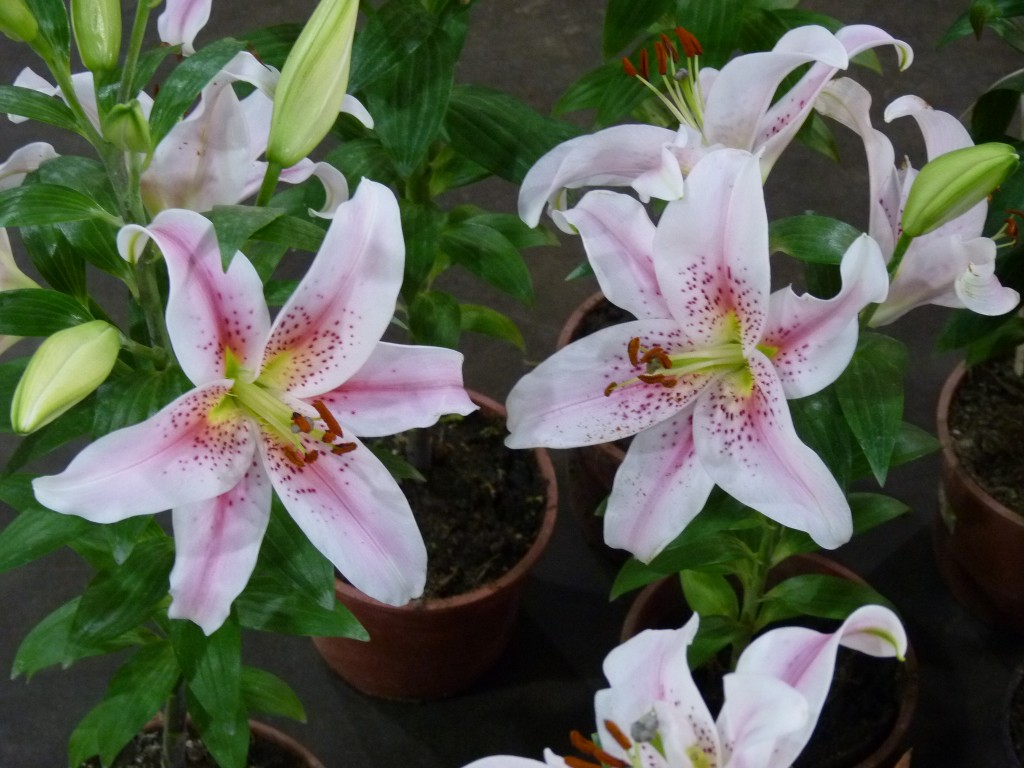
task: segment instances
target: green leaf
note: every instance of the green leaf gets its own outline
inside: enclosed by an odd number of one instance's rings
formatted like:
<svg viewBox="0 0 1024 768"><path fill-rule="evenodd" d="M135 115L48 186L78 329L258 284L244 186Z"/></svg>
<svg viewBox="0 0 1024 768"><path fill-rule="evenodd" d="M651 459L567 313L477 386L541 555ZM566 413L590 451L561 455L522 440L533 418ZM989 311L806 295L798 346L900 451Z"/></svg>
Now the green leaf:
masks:
<svg viewBox="0 0 1024 768"><path fill-rule="evenodd" d="M96 392L95 416L92 427L94 435L101 436L122 428L144 421L180 395L191 389L191 384L178 366L172 366L162 371L134 370L124 373L117 373L106 381Z"/></svg>
<svg viewBox="0 0 1024 768"><path fill-rule="evenodd" d="M294 292L299 282L298 280L270 280L264 286L264 297L269 307L279 307L284 305Z"/></svg>
<svg viewBox="0 0 1024 768"><path fill-rule="evenodd" d="M245 710L249 713L259 713L287 717L300 722L306 722L306 714L299 698L285 682L269 672L246 666L242 668L241 693Z"/></svg>
<svg viewBox="0 0 1024 768"><path fill-rule="evenodd" d="M60 447L89 433L93 422L95 398L89 397L53 422L22 438L15 450L10 454L4 473L15 472L36 459L46 455Z"/></svg>
<svg viewBox="0 0 1024 768"><path fill-rule="evenodd" d="M159 143L193 104L203 88L236 54L246 48L243 42L228 37L203 48L177 65L163 82L154 101L149 121L153 145Z"/></svg>
<svg viewBox="0 0 1024 768"><path fill-rule="evenodd" d="M681 20L689 32L696 36L704 50L701 59L702 65L719 68L726 62L737 47L740 29L740 24L736 23L743 15L745 0L719 0L715 2L707 2L703 0L677 0L675 18Z"/></svg>
<svg viewBox="0 0 1024 768"><path fill-rule="evenodd" d="M532 305L534 297L529 271L518 249L500 232L472 218L466 222L447 227L441 235L441 248L452 260L486 282L511 296L527 306Z"/></svg>
<svg viewBox="0 0 1024 768"><path fill-rule="evenodd" d="M342 604L332 600L332 606L327 608L306 594L290 592L282 588L282 583L258 573L251 578L242 594L235 602L235 608L241 625L248 629L301 636L334 637L346 637L366 641L369 636L351 612Z"/></svg>
<svg viewBox="0 0 1024 768"><path fill-rule="evenodd" d="M441 291L426 291L419 294L409 308L409 328L414 343L453 348L457 348L461 325L461 316L458 302L449 294Z"/></svg>
<svg viewBox="0 0 1024 768"><path fill-rule="evenodd" d="M240 711L241 697L241 632L237 621L230 616L215 632L208 636L195 623L185 620L171 620L171 639L174 651L190 692L206 712L218 718L223 712L231 716Z"/></svg>
<svg viewBox="0 0 1024 768"><path fill-rule="evenodd" d="M351 188L356 188L363 177L378 181L394 188L400 188L401 178L392 159L378 139L374 138L348 139L328 154L324 160L343 172Z"/></svg>
<svg viewBox="0 0 1024 768"><path fill-rule="evenodd" d="M72 188L58 185L38 183L19 186L0 192L0 227L18 227L42 224L52 224L96 218L108 221L114 221L113 217L90 197Z"/></svg>
<svg viewBox="0 0 1024 768"><path fill-rule="evenodd" d="M525 341L519 329L513 321L505 315L487 306L468 304L460 304L460 310L461 330L485 335L512 344L525 353Z"/></svg>
<svg viewBox="0 0 1024 768"><path fill-rule="evenodd" d="M0 334L19 336L47 336L60 330L79 325L94 319L82 304L74 298L53 290L28 288L0 292Z"/></svg>
<svg viewBox="0 0 1024 768"><path fill-rule="evenodd" d="M461 85L453 88L445 122L445 126L451 145L461 154L502 178L518 184L532 165L549 149L579 134L579 129L567 123L542 116L524 103L506 94L479 86Z"/></svg>
<svg viewBox="0 0 1024 768"><path fill-rule="evenodd" d="M658 21L661 16L670 11L674 0L609 0L607 5L602 35L602 51L605 58L609 58L620 52L636 38L645 32L648 27Z"/></svg>
<svg viewBox="0 0 1024 768"><path fill-rule="evenodd" d="M52 512L36 502L32 493L29 476L18 475L5 478L0 484L0 497L4 502L21 511L19 515L0 532L0 572L23 565L55 550L76 538L92 525L82 518Z"/></svg>
<svg viewBox="0 0 1024 768"><path fill-rule="evenodd" d="M188 690L187 707L193 723L201 738L220 768L246 768L249 764L247 760L251 735L247 717L241 707L235 712L219 711L211 715Z"/></svg>
<svg viewBox="0 0 1024 768"><path fill-rule="evenodd" d="M653 98L650 93L640 82L626 74L621 63L617 61L605 64L583 75L568 88L554 108L555 115L584 110L594 110L593 124L595 128L603 128L620 121L626 115L635 113L644 103Z"/></svg>
<svg viewBox="0 0 1024 768"><path fill-rule="evenodd" d="M67 12L63 0L26 0L26 1L38 23L40 35L49 45L58 58L65 62L69 59L70 37L70 30Z"/></svg>
<svg viewBox="0 0 1024 768"><path fill-rule="evenodd" d="M445 222L445 216L435 204L400 200L401 220L406 249L402 294L408 303L414 301L417 294L424 289L435 269L435 265L438 259L440 235Z"/></svg>
<svg viewBox="0 0 1024 768"><path fill-rule="evenodd" d="M530 227L516 214L490 213L474 207L469 207L472 214L469 218L474 223L487 226L497 231L510 241L515 248L522 249L543 246L555 246L559 244L557 236L550 230L544 227Z"/></svg>
<svg viewBox="0 0 1024 768"><path fill-rule="evenodd" d="M247 48L263 63L281 70L288 55L302 29L303 25L298 23L285 23L264 28L239 35L239 39L245 43Z"/></svg>
<svg viewBox="0 0 1024 768"><path fill-rule="evenodd" d="M852 477L855 450L853 438L833 387L829 387L813 395L789 401L790 412L797 432L803 442L819 455L841 486L845 487Z"/></svg>
<svg viewBox="0 0 1024 768"><path fill-rule="evenodd" d="M226 269L236 254L253 235L283 215L284 211L278 209L238 205L221 205L206 213L206 216L214 225L221 253L222 263Z"/></svg>
<svg viewBox="0 0 1024 768"><path fill-rule="evenodd" d="M933 435L912 424L904 422L897 437L889 467L896 467L935 452L939 449L939 442ZM854 459L851 477L864 477L872 472L862 452L858 452Z"/></svg>
<svg viewBox="0 0 1024 768"><path fill-rule="evenodd" d="M0 85L0 112L10 114L20 115L32 120L52 125L81 134L73 113L62 101L27 88L10 85Z"/></svg>
<svg viewBox="0 0 1024 768"><path fill-rule="evenodd" d="M702 615L697 633L687 652L687 662L691 669L699 668L716 656L721 651L744 637L746 633L742 625L730 617L722 615L710 615L706 617Z"/></svg>
<svg viewBox="0 0 1024 768"><path fill-rule="evenodd" d="M869 586L839 577L825 574L804 574L789 578L772 588L762 599L762 605L757 624L759 629L772 623L796 616L811 616L842 621L856 609L869 604L877 604L893 608L889 601Z"/></svg>
<svg viewBox="0 0 1024 768"><path fill-rule="evenodd" d="M252 233L252 239L265 241L312 253L318 252L322 244L325 234L325 230L316 224L291 215L285 215L276 218L268 224Z"/></svg>
<svg viewBox="0 0 1024 768"><path fill-rule="evenodd" d="M71 735L69 746L69 763L76 766L90 757L99 756L104 765L110 765L121 750L146 724L161 709L180 677L180 670L171 644L165 641L144 645L119 669L112 679L102 702L88 713Z"/></svg>
<svg viewBox="0 0 1024 768"><path fill-rule="evenodd" d="M1010 124L1016 115L1021 96L1021 89L996 88L981 95L977 100L971 112L971 135L977 143L1000 141L1005 140Z"/></svg>
<svg viewBox="0 0 1024 768"><path fill-rule="evenodd" d="M367 107L375 117L374 130L393 159L399 174L407 178L423 161L430 145L437 137L442 125L453 85L455 60L445 32L441 28L436 30L400 64L376 80L366 91Z"/></svg>
<svg viewBox="0 0 1024 768"><path fill-rule="evenodd" d="M846 251L862 233L845 222L813 214L806 214L775 220L769 225L769 247L771 252L781 252L807 263L838 265Z"/></svg>
<svg viewBox="0 0 1024 768"><path fill-rule="evenodd" d="M72 643L75 648L89 647L109 642L140 625L150 618L157 604L167 595L169 574L173 563L173 547L169 537L142 541L119 568L97 574L83 593L72 627Z"/></svg>
<svg viewBox="0 0 1024 768"><path fill-rule="evenodd" d="M683 591L687 605L703 619L707 616L719 615L737 618L739 614L739 606L736 592L730 581L723 574L693 570L685 570L680 573Z"/></svg>
<svg viewBox="0 0 1024 768"><path fill-rule="evenodd" d="M902 343L890 337L869 333L860 335L857 348L847 368L834 383L836 395L850 429L866 457L878 484L884 485L896 440L902 426L904 377L908 360L906 348Z"/></svg>
<svg viewBox="0 0 1024 768"><path fill-rule="evenodd" d="M11 404L14 393L30 358L21 357L0 364L0 433L12 434L13 428L10 418Z"/></svg>
<svg viewBox="0 0 1024 768"><path fill-rule="evenodd" d="M141 542L156 539L166 539L167 535L153 517L139 516L126 519L116 523L92 526L88 531L68 545L97 571L106 571L119 568L128 558Z"/></svg>
<svg viewBox="0 0 1024 768"><path fill-rule="evenodd" d="M353 46L349 86L350 92L357 92L400 65L420 47L435 31L437 24L436 18L424 9L420 0L392 0L381 7L368 20L365 26L356 36Z"/></svg>
<svg viewBox="0 0 1024 768"><path fill-rule="evenodd" d="M831 127L817 112L812 111L798 130L797 139L812 149L837 163L841 160L838 148Z"/></svg>

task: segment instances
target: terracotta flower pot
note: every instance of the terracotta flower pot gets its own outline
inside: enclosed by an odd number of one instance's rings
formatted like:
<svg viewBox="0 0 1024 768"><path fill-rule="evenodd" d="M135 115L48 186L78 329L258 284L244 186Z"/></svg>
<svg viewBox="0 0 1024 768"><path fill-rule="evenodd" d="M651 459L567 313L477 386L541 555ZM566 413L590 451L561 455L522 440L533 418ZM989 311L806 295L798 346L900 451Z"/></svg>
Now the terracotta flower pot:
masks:
<svg viewBox="0 0 1024 768"><path fill-rule="evenodd" d="M644 630L652 628L673 629L682 626L693 613L686 605L678 577L670 576L649 585L640 591L626 615L620 637L622 643ZM905 768L911 763L908 749L909 733L918 697L918 668L913 649L908 646L903 677L903 685L897 710L891 729L873 752L848 768ZM824 573L860 583L866 583L857 574L832 560L817 554L800 554L789 558L770 572L768 586L795 575L810 573Z"/></svg>
<svg viewBox="0 0 1024 768"><path fill-rule="evenodd" d="M1024 518L992 497L968 474L955 453L948 423L950 404L967 371L961 364L953 372L944 385L939 398L937 418L938 437L941 444L942 468L939 509L933 524L933 541L939 570L955 598L975 616L991 624L1024 634Z"/></svg>
<svg viewBox="0 0 1024 768"><path fill-rule="evenodd" d="M450 696L469 688L498 660L512 633L527 575L546 547L554 528L557 509L557 488L553 466L546 451L536 448L533 453L538 469L547 484L546 505L538 535L522 559L502 577L462 595L443 598L416 600L402 607L389 606L366 596L339 578L335 584L337 598L351 610L372 638L368 643L346 638L313 638L316 647L331 669L358 690L383 698L422 700ZM474 394L473 399L484 408L489 408L504 417L504 408L493 401Z"/></svg>
<svg viewBox="0 0 1024 768"><path fill-rule="evenodd" d="M600 503L610 494L615 475L625 456L624 450L618 444L611 442L565 450L567 470L567 496L570 510L579 524L586 541L599 552L613 560L621 562L628 558L629 553L605 545L603 535L603 519L594 513ZM599 290L587 298L573 311L561 329L556 344L556 351L597 329L600 323L593 318L602 313L610 304Z"/></svg>

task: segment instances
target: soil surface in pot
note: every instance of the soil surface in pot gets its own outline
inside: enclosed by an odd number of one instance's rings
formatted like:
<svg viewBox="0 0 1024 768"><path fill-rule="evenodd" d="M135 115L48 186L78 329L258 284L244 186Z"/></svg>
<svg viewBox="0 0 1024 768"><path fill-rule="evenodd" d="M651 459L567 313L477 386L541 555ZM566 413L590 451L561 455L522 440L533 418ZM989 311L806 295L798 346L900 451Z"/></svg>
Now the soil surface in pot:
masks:
<svg viewBox="0 0 1024 768"><path fill-rule="evenodd" d="M1024 516L1024 455L1020 450L1020 436L1024 427L1024 381L1014 373L1010 357L980 363L969 370L954 395L950 406L949 427L953 447L965 470L990 494L1004 505Z"/></svg>
<svg viewBox="0 0 1024 768"><path fill-rule="evenodd" d="M1009 727L1010 746L1017 758L1019 764L1024 765L1024 677L1021 677L1019 683L1011 696L1007 715Z"/></svg>
<svg viewBox="0 0 1024 768"><path fill-rule="evenodd" d="M116 758L111 768L161 768L161 747L160 740L162 731L147 731L137 735ZM302 760L296 760L295 756L275 744L259 739L252 739L247 768L308 768L308 763ZM186 768L220 768L199 739L189 739L186 744ZM84 764L79 768L100 768L100 762L94 758Z"/></svg>
<svg viewBox="0 0 1024 768"><path fill-rule="evenodd" d="M546 483L534 463L532 451L507 449L504 445L505 427L502 419L478 411L465 417L447 417L423 432L430 434L430 466L422 472L428 482L402 480L401 487L409 500L427 547L428 569L424 598L441 598L463 594L503 576L522 559L540 531L546 504ZM404 433L377 441L377 447L385 447L406 456L410 439L418 439L415 432Z"/></svg>

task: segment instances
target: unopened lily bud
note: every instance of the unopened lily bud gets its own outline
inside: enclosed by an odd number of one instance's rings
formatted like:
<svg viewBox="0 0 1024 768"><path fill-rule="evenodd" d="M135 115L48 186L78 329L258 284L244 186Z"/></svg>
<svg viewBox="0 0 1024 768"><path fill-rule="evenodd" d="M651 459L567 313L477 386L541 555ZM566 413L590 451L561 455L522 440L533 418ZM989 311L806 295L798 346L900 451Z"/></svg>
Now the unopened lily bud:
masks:
<svg viewBox="0 0 1024 768"><path fill-rule="evenodd" d="M38 34L38 24L36 18L23 0L1 0L0 5L0 32L16 41L30 43L34 41Z"/></svg>
<svg viewBox="0 0 1024 768"><path fill-rule="evenodd" d="M911 187L902 217L903 234L913 237L921 236L958 217L986 198L1017 168L1020 159L1012 146L1001 143L987 143L951 151L937 157L925 165L918 174Z"/></svg>
<svg viewBox="0 0 1024 768"><path fill-rule="evenodd" d="M71 20L76 43L81 60L87 69L94 72L112 70L117 66L119 58L122 32L121 26L122 22L120 0L71 0Z"/></svg>
<svg viewBox="0 0 1024 768"><path fill-rule="evenodd" d="M32 356L16 388L11 404L11 422L15 431L22 434L30 433L53 421L89 395L107 378L117 358L120 347L120 334L116 328L100 319L56 332L44 341Z"/></svg>
<svg viewBox="0 0 1024 768"><path fill-rule="evenodd" d="M348 85L353 37L359 4L357 0L321 0L299 36L284 65L276 92L266 155L267 160L284 168L291 167L307 156L327 134L338 116Z"/></svg>
<svg viewBox="0 0 1024 768"><path fill-rule="evenodd" d="M148 120L137 99L127 103L115 105L105 117L103 123L103 130L105 138L120 149L142 153L148 153L151 149L151 137Z"/></svg>

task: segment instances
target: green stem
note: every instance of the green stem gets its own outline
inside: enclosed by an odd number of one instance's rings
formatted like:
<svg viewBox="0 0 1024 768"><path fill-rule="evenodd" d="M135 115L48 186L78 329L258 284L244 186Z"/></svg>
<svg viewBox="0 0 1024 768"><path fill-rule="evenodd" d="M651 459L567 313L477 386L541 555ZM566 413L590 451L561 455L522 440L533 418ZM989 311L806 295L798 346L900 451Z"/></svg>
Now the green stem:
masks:
<svg viewBox="0 0 1024 768"><path fill-rule="evenodd" d="M273 194L282 169L278 163L268 162L266 172L257 197L256 202L257 206L264 207L268 205Z"/></svg>
<svg viewBox="0 0 1024 768"><path fill-rule="evenodd" d="M164 708L164 725L162 743L162 760L163 768L185 768L186 764L187 714L185 703L185 693L183 681L179 681L170 695Z"/></svg>
<svg viewBox="0 0 1024 768"><path fill-rule="evenodd" d="M915 238L904 233L900 237L894 249L893 255L888 264L887 269L890 285L893 281L910 246ZM878 304L870 304L861 312L860 319L860 330L868 328L870 322L880 305Z"/></svg>
<svg viewBox="0 0 1024 768"><path fill-rule="evenodd" d="M118 94L118 103L126 103L136 96L132 91L132 84L143 45L145 33L151 8L150 0L138 0L132 30Z"/></svg>
<svg viewBox="0 0 1024 768"><path fill-rule="evenodd" d="M780 527L772 521L766 520L758 551L753 560L753 567L751 571L738 574L741 586L741 604L739 622L744 631L744 635L732 644L731 669L735 669L740 656L751 641L758 626L758 622L768 574L774 560L773 556L780 536Z"/></svg>

